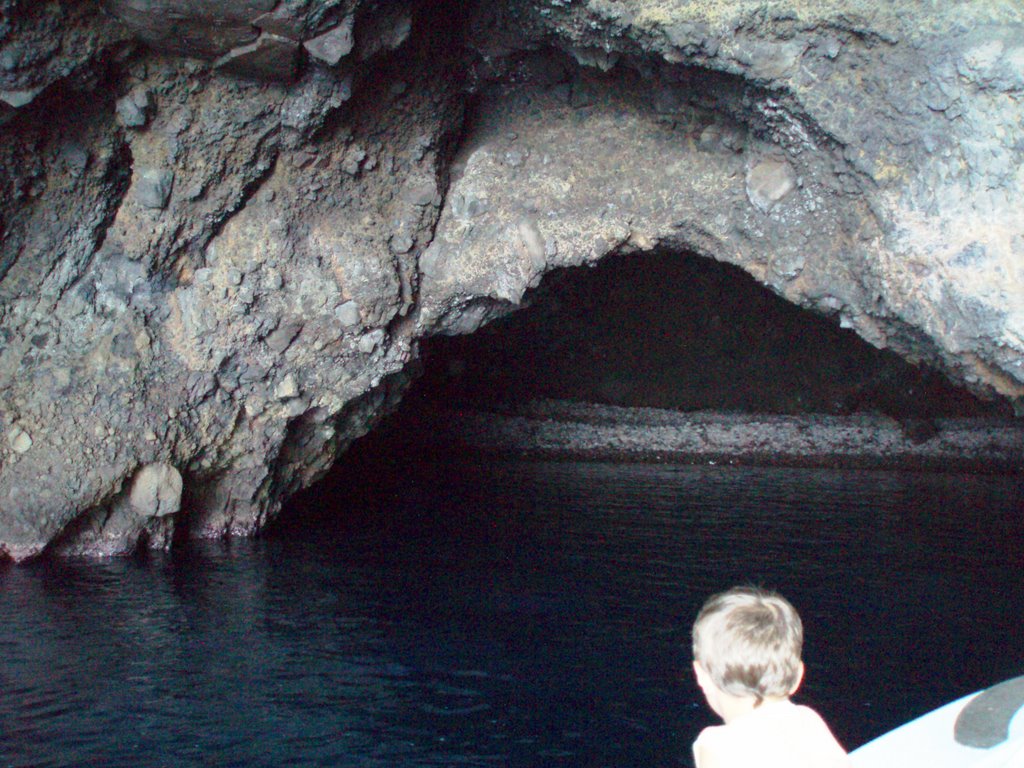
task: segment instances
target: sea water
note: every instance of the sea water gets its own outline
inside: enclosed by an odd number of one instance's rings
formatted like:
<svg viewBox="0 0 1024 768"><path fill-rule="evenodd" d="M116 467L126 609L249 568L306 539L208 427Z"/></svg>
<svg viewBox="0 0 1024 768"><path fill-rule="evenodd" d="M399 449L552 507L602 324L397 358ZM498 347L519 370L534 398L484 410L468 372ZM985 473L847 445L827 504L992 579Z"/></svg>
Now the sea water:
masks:
<svg viewBox="0 0 1024 768"><path fill-rule="evenodd" d="M257 540L187 545L170 555L91 561L44 562L0 568L0 766L690 766L690 743L712 721L690 674L689 626L708 593L742 582L778 588L794 602L805 618L807 677L798 699L818 707L850 749L932 707L1024 671L1024 494L1019 477L853 471L485 460L398 463L387 472L350 473L305 499L273 533Z"/></svg>

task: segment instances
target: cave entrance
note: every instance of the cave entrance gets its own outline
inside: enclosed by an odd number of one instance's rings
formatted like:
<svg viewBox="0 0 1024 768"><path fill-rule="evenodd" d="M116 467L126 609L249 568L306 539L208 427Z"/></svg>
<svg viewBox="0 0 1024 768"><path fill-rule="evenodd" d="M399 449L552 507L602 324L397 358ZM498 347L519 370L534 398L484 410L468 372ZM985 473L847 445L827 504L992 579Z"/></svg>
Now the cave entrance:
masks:
<svg viewBox="0 0 1024 768"><path fill-rule="evenodd" d="M1007 404L984 402L927 367L912 365L891 352L877 349L830 319L805 311L772 293L739 268L690 253L657 251L609 256L595 265L555 270L524 300L524 307L466 336L439 336L424 341L421 352L422 374L403 398L397 411L343 455L331 478L314 495L344 493L443 454L458 444L436 430L451 414L471 412L499 417L551 401L722 415L749 414L881 414L895 422L917 428L941 417L1011 417ZM306 515L312 506L306 501L296 501Z"/></svg>
<svg viewBox="0 0 1024 768"><path fill-rule="evenodd" d="M610 256L592 267L564 268L550 274L527 299L528 306L469 335L428 339L423 348L424 374L406 399L411 408L424 409L444 404L485 409L514 407L532 399L556 399L630 407L778 414L880 412L898 419L1005 414L999 405L985 403L926 367L911 365L893 353L877 349L829 319L804 310L773 294L739 268L689 253L666 251Z"/></svg>

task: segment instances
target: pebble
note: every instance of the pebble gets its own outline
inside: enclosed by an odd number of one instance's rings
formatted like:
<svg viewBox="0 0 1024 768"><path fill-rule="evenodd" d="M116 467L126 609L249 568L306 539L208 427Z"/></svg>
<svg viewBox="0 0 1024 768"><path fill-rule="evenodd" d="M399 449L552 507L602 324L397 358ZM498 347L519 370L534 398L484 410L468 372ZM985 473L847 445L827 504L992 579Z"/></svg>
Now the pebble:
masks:
<svg viewBox="0 0 1024 768"><path fill-rule="evenodd" d="M297 397L299 393L299 389L297 383L293 374L289 373L282 380L275 389L275 396L280 400L288 400Z"/></svg>
<svg viewBox="0 0 1024 768"><path fill-rule="evenodd" d="M358 325L361 321L361 313L358 304L354 301L350 300L336 307L334 314L336 318L342 326L349 327Z"/></svg>
<svg viewBox="0 0 1024 768"><path fill-rule="evenodd" d="M336 65L353 50L354 44L353 31L354 15L349 15L336 27L302 44L311 57L332 67Z"/></svg>
<svg viewBox="0 0 1024 768"><path fill-rule="evenodd" d="M9 447L17 454L24 454L30 449L33 443L31 436L19 426L15 425L10 428L7 434Z"/></svg>
<svg viewBox="0 0 1024 768"><path fill-rule="evenodd" d="M174 175L173 171L148 168L140 171L135 185L136 189L136 199L142 207L154 210L160 210L167 207L174 180Z"/></svg>
<svg viewBox="0 0 1024 768"><path fill-rule="evenodd" d="M765 158L751 168L747 175L746 190L751 203L763 213L767 213L796 187L796 176L790 164L784 160Z"/></svg>
<svg viewBox="0 0 1024 768"><path fill-rule="evenodd" d="M370 354L376 349L383 340L386 332L382 329L377 329L361 336L357 343L358 350L365 354Z"/></svg>

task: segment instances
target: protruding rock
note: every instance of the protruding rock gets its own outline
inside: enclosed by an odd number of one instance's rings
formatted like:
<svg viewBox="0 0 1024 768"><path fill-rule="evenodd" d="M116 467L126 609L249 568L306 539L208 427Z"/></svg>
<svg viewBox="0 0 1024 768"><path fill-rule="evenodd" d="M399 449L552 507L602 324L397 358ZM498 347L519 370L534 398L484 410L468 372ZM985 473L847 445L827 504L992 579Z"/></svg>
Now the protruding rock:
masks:
<svg viewBox="0 0 1024 768"><path fill-rule="evenodd" d="M119 120L125 126L131 128L139 128L145 126L148 121L152 106L152 102L149 91L143 88L137 88L116 101L116 109Z"/></svg>
<svg viewBox="0 0 1024 768"><path fill-rule="evenodd" d="M139 515L145 517L162 517L176 514L180 508L183 483L181 475L174 466L164 463L153 463L142 468L134 478L129 496L129 502L133 510Z"/></svg>
<svg viewBox="0 0 1024 768"><path fill-rule="evenodd" d="M25 454L31 447L33 442L31 436L19 426L15 425L9 429L7 437L8 443L11 449L18 454Z"/></svg>
<svg viewBox="0 0 1024 768"><path fill-rule="evenodd" d="M357 342L357 346L360 351L365 354L370 354L382 343L387 333L382 329L376 329L361 336Z"/></svg>
<svg viewBox="0 0 1024 768"><path fill-rule="evenodd" d="M281 3L277 9L259 16L251 23L260 30L282 36L292 38L297 40L302 38L305 28L305 18L295 13L296 9L292 3Z"/></svg>
<svg viewBox="0 0 1024 768"><path fill-rule="evenodd" d="M358 174L363 162L366 158L367 154L365 150L358 146L352 146L346 153L342 162L342 169L350 175L354 176Z"/></svg>
<svg viewBox="0 0 1024 768"><path fill-rule="evenodd" d="M270 349L276 353L281 353L285 351L302 329L302 324L290 322L284 323L266 337L265 342Z"/></svg>
<svg viewBox="0 0 1024 768"><path fill-rule="evenodd" d="M338 80L317 68L313 68L299 84L290 89L289 94L280 107L281 121L284 126L309 135L319 129L329 115L352 97L351 76Z"/></svg>
<svg viewBox="0 0 1024 768"><path fill-rule="evenodd" d="M341 325L345 327L350 327L358 325L361 321L361 314L358 304L354 301L348 301L336 308L335 315Z"/></svg>
<svg viewBox="0 0 1024 768"><path fill-rule="evenodd" d="M366 60L384 50L396 50L408 40L412 27L412 18L404 12L399 12L391 17L384 17L373 20L375 25L369 29L361 25L359 55L361 59Z"/></svg>
<svg viewBox="0 0 1024 768"><path fill-rule="evenodd" d="M41 88L30 88L32 89L10 90L0 90L0 101L4 102L9 106L15 109L19 109L28 105L36 98L43 89Z"/></svg>
<svg viewBox="0 0 1024 768"><path fill-rule="evenodd" d="M305 41L303 45L311 57L330 66L335 66L352 51L354 44L353 30L354 24L354 16L349 15L336 27L310 40Z"/></svg>
<svg viewBox="0 0 1024 768"><path fill-rule="evenodd" d="M167 207L175 176L173 171L149 168L141 170L135 185L136 200L144 208L159 210Z"/></svg>
<svg viewBox="0 0 1024 768"><path fill-rule="evenodd" d="M277 386L275 390L275 397L279 400L287 400L292 399L298 396L300 391L295 378L293 374L288 373Z"/></svg>
<svg viewBox="0 0 1024 768"><path fill-rule="evenodd" d="M406 185L402 193L403 199L413 205L422 207L430 204L435 201L438 194L435 180L431 179L429 180L411 180Z"/></svg>
<svg viewBox="0 0 1024 768"><path fill-rule="evenodd" d="M605 50L598 48L573 48L571 52L573 56L581 65L596 68L603 72L607 72L611 70L619 60L620 56L618 52Z"/></svg>
<svg viewBox="0 0 1024 768"><path fill-rule="evenodd" d="M538 272L542 270L546 262L546 242L538 227L536 222L528 218L521 219L517 226L518 239L530 268Z"/></svg>
<svg viewBox="0 0 1024 768"><path fill-rule="evenodd" d="M773 207L787 196L796 187L796 175L791 165L786 160L771 158L765 158L752 167L747 173L746 188L747 194L752 204L764 213L768 213Z"/></svg>
<svg viewBox="0 0 1024 768"><path fill-rule="evenodd" d="M701 149L712 151L738 152L742 150L744 142L743 131L737 126L716 122L707 126L701 133L699 137L699 145Z"/></svg>
<svg viewBox="0 0 1024 768"><path fill-rule="evenodd" d="M664 28L664 35L673 46L683 49L699 48L707 38L710 33L709 26L704 22L686 22L671 23Z"/></svg>
<svg viewBox="0 0 1024 768"><path fill-rule="evenodd" d="M216 0L199 3L188 0L103 0L103 5L107 11L131 28L137 37L156 49L209 58L218 56L233 48L252 42L254 38L253 20L277 5L276 0L241 0L235 3Z"/></svg>

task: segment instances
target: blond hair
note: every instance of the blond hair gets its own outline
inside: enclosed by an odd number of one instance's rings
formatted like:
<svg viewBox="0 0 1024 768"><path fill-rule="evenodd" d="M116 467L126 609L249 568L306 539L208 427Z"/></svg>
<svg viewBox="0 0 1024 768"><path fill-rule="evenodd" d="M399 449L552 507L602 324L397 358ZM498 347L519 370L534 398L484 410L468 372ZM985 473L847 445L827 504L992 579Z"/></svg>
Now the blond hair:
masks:
<svg viewBox="0 0 1024 768"><path fill-rule="evenodd" d="M735 696L753 696L757 706L765 699L789 696L799 684L802 676L801 657L803 641L802 622L794 607L784 598L776 593L751 587L738 587L712 596L705 602L693 626L693 656L719 689Z"/></svg>

